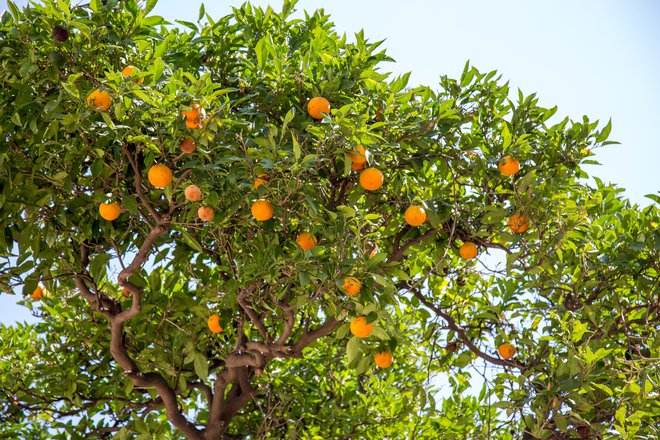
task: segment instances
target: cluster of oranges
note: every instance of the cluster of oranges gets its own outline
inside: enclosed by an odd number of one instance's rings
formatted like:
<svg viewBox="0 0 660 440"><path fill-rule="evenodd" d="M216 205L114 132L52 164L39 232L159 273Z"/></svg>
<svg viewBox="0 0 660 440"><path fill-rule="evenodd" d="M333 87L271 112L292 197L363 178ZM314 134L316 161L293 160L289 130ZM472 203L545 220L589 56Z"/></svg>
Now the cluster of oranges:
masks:
<svg viewBox="0 0 660 440"><path fill-rule="evenodd" d="M106 90L94 89L88 96L86 101L88 105L101 112L105 112L110 108L112 101L111 95ZM128 79L135 73L141 72L134 66L129 65L122 69L121 74L124 79ZM136 85L140 86L143 82L144 78L139 78Z"/></svg>
<svg viewBox="0 0 660 440"><path fill-rule="evenodd" d="M367 157L367 152L362 145L356 145L354 149L347 152L347 154L352 163L351 167L355 172L359 172L359 183L362 188L368 191L374 191L380 188L384 182L384 175L379 169L372 167L366 168L368 160ZM310 116L315 119L320 120L326 115L330 113L330 104L328 100L322 97L314 97L309 101L307 109ZM358 316L351 320L349 328L352 334L359 338L366 338L372 333L374 326L372 323L368 323L366 316ZM362 285L361 281L352 275L344 278L341 288L348 296L355 296L360 292ZM393 363L393 355L386 349L375 354L374 361L379 368L387 368Z"/></svg>
<svg viewBox="0 0 660 440"><path fill-rule="evenodd" d="M377 191L384 183L384 174L376 167L368 167L368 151L361 145L357 145L347 154L352 163L352 169L359 173L359 185L367 191ZM148 180L155 188L165 188L173 181L173 173L166 164L155 164L148 171ZM252 203L250 210L253 217L259 221L267 221L274 216L274 207L270 201L260 198ZM307 108L309 115L316 120L321 120L326 115L330 114L330 102L324 97L314 97L309 102ZM407 224L413 227L420 227L429 219L424 206L412 205L405 210L404 217ZM112 99L108 92L96 89L87 97L87 103L98 111L105 112L111 107ZM358 316L350 321L350 332L358 338L366 338L373 332L373 324L367 322L366 316ZM190 109L182 112L186 125L190 129L200 128L203 109L197 104L193 104ZM99 204L99 213L104 220L112 221L119 217L122 209L118 202ZM499 171L505 176L512 176L520 170L520 163L512 156L505 156L498 164ZM520 234L528 230L529 224L524 215L516 212L507 222L512 233ZM342 289L348 296L355 296L361 291L362 283L357 277L350 276L343 279ZM317 238L309 232L302 232L295 240L304 252L317 246ZM459 250L461 257L468 260L476 257L478 253L477 244L467 241L462 244ZM385 349L375 354L374 361L380 368L387 368L393 363L393 355ZM201 188L191 183L184 190L184 195L187 200L193 202L199 201L202 197ZM197 149L194 139L188 137L182 140L179 147L183 154L191 154ZM200 206L197 212L199 218L206 222L213 220L215 212L210 206ZM499 347L498 352L503 359L510 359L515 353L515 348L506 342ZM222 332L219 315L213 313L208 320L208 328L215 333ZM259 174L252 185L256 189L270 181L269 174ZM133 66L127 66L122 71L122 76L129 79L137 69ZM40 299L42 294L39 288L30 296L34 299ZM140 78L136 84L141 85L144 78Z"/></svg>

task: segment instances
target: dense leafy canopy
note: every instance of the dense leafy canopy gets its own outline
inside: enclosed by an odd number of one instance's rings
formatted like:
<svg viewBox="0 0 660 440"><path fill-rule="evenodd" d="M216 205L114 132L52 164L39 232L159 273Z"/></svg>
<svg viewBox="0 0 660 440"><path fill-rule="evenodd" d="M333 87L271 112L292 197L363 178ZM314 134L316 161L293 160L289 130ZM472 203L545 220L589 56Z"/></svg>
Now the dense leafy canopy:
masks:
<svg viewBox="0 0 660 440"><path fill-rule="evenodd" d="M390 58L360 32L351 40L337 34L323 10L293 18L294 2L285 1L281 12L244 5L217 21L200 10L200 22L174 25L148 13L156 2L109 1L74 7L66 0L49 0L20 10L10 3L0 25L0 284L7 293L18 292L41 319L38 324L0 327L0 433L31 438L397 438L656 438L659 434L660 215L657 206L630 206L617 189L596 179L590 187L583 166L607 140L611 125L555 119L556 108L541 108L534 95L515 94L492 72L485 74L467 64L460 80L442 77L438 89L408 86L408 75L392 78L378 67ZM362 150L366 150L367 167L381 170L385 184L370 192L353 167ZM315 95L328 99L332 111L318 119L309 116L306 105ZM375 328L365 339L352 336L348 323L361 315ZM273 206L273 219L256 220L251 209L256 199L265 199ZM423 206L427 220L419 226L409 226L403 216L410 205ZM116 202L121 209L116 220L103 219L98 206ZM394 365L379 369L373 356L384 351L393 353ZM519 172L498 168L504 155L519 160ZM462 244L476 244L477 259L461 258ZM185 187L195 184L202 193L199 201L186 200ZM206 322L213 313L219 316L220 333L211 332ZM301 233L311 233L317 245L303 251ZM347 277L360 289L353 297L341 289ZM507 226L515 215L525 218L529 229ZM165 164L174 174L156 176L149 169ZM509 342L517 351L510 359L497 347ZM194 139L194 152L180 151L183 140ZM47 289L40 301L30 296L40 285ZM203 206L208 209L209 222L197 217ZM102 215L112 219L111 205Z"/></svg>

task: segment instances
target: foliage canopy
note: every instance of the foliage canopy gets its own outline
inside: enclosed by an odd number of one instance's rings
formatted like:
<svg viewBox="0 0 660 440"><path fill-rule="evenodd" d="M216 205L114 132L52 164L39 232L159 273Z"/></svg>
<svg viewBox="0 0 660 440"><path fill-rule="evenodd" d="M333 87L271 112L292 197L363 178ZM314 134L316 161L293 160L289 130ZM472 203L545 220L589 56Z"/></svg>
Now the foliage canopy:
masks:
<svg viewBox="0 0 660 440"><path fill-rule="evenodd" d="M149 13L156 1L93 1L85 7L49 0L20 10L10 3L0 22L0 284L7 293L20 292L41 322L0 328L0 433L33 438L392 438L657 438L659 432L660 215L657 206L630 206L617 188L595 179L590 187L584 169L596 148L607 145L610 126L588 120L551 122L557 108L541 108L535 95L513 94L494 72L482 73L467 64L459 80L442 77L438 89L408 86L408 74L394 79L379 67L390 58L359 31L352 40L337 34L323 10L292 17L295 2L285 1L281 12L244 5L217 21L200 9L199 23L178 22L178 28ZM353 164L362 153L366 149L366 167L382 171L384 185L365 191ZM328 99L332 111L318 120L307 113L307 102L317 96ZM359 339L348 330L352 319L361 316L374 326L371 335ZM250 208L258 198L271 202L273 218L256 221ZM427 221L411 227L403 216L410 205L422 206ZM99 205L116 201L121 209L115 220L101 218ZM519 160L520 171L501 173L497 165L505 155ZM160 174L164 188L154 187L150 168L165 164L174 175ZM392 367L377 368L373 356L386 350L394 355ZM478 258L463 259L459 250L465 242L476 245ZM195 184L201 192L200 201L187 201L185 187ZM516 348L513 357L504 360L497 348L507 342ZM210 332L206 320L217 313L222 332ZM29 296L41 284L48 292L37 305ZM345 277L360 291L347 296Z"/></svg>

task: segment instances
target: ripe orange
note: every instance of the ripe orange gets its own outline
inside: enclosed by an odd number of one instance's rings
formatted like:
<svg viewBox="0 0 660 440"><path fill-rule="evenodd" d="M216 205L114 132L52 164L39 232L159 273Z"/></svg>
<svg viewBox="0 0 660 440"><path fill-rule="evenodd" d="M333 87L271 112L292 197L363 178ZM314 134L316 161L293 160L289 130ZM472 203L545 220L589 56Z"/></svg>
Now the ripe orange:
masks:
<svg viewBox="0 0 660 440"><path fill-rule="evenodd" d="M210 330L214 333L219 333L223 331L223 330L219 323L220 317L216 314L212 314L208 319L208 326Z"/></svg>
<svg viewBox="0 0 660 440"><path fill-rule="evenodd" d="M190 111L182 111L182 115L186 117L186 119L192 119L199 118L201 110L201 107L197 104L193 104Z"/></svg>
<svg viewBox="0 0 660 440"><path fill-rule="evenodd" d="M44 295L44 289L42 286L38 286L33 292L30 296L30 298L34 301L38 301L42 299Z"/></svg>
<svg viewBox="0 0 660 440"><path fill-rule="evenodd" d="M160 188L164 188L168 186L171 182L173 178L173 174L169 167L163 164L157 164L149 168L148 174L148 179L151 184L155 187Z"/></svg>
<svg viewBox="0 0 660 440"><path fill-rule="evenodd" d="M258 189L259 186L263 184L267 184L270 180L270 176L267 174L263 173L258 175L253 184L255 189Z"/></svg>
<svg viewBox="0 0 660 440"><path fill-rule="evenodd" d="M393 358L392 354L388 351L382 351L384 352L377 353L375 354L374 359L377 366L381 368L385 368L389 367L392 363L393 362Z"/></svg>
<svg viewBox="0 0 660 440"><path fill-rule="evenodd" d="M512 157L507 155L502 158L498 163L498 167L501 173L506 176L510 176L515 174L519 171L520 165L519 161Z"/></svg>
<svg viewBox="0 0 660 440"><path fill-rule="evenodd" d="M322 97L314 97L309 101L308 106L308 112L312 118L319 120L323 118L323 113L330 114L330 104L328 100Z"/></svg>
<svg viewBox="0 0 660 440"><path fill-rule="evenodd" d="M515 355L516 351L515 347L512 344L508 343L504 343L498 347L498 352L502 358L506 360L510 359Z"/></svg>
<svg viewBox="0 0 660 440"><path fill-rule="evenodd" d="M182 113L186 118L186 126L191 129L198 128L201 124L200 114L201 112L201 107L197 104L193 104L190 111L183 111Z"/></svg>
<svg viewBox="0 0 660 440"><path fill-rule="evenodd" d="M477 246L472 242L466 242L460 247L459 252L461 256L461 257L467 260L474 258L477 256L478 252Z"/></svg>
<svg viewBox="0 0 660 440"><path fill-rule="evenodd" d="M184 138L180 144L180 150L185 154L189 154L193 153L196 149L196 145L195 141L191 138Z"/></svg>
<svg viewBox="0 0 660 440"><path fill-rule="evenodd" d="M360 292L361 288L361 284L360 280L355 277L346 277L342 286L342 290L350 296L355 296Z"/></svg>
<svg viewBox="0 0 660 440"><path fill-rule="evenodd" d="M427 216L424 208L420 206L412 205L406 209L404 216L406 223L412 226L419 226L423 224L427 220Z"/></svg>
<svg viewBox="0 0 660 440"><path fill-rule="evenodd" d="M360 316L353 319L350 323L350 330L353 335L359 338L366 338L372 333L373 329L373 324L367 324L366 317L364 316Z"/></svg>
<svg viewBox="0 0 660 440"><path fill-rule="evenodd" d="M198 216L201 220L206 222L211 221L214 217L214 209L206 206L204 206L199 208L197 212Z"/></svg>
<svg viewBox="0 0 660 440"><path fill-rule="evenodd" d="M382 186L384 182L384 177L381 171L375 168L368 168L360 173L359 180L361 186L368 191L372 191L376 190Z"/></svg>
<svg viewBox="0 0 660 440"><path fill-rule="evenodd" d="M99 206L99 213L103 219L108 221L112 221L119 217L121 209L119 204L117 202L107 203L101 203Z"/></svg>
<svg viewBox="0 0 660 440"><path fill-rule="evenodd" d="M134 71L138 72L141 71L134 66L130 65L128 65L121 71L122 77L126 78L130 77ZM140 78L137 82L138 86L142 84L144 80L144 78Z"/></svg>
<svg viewBox="0 0 660 440"><path fill-rule="evenodd" d="M365 166L365 163L359 163L353 162L351 166L351 167L355 172L359 172L363 170Z"/></svg>
<svg viewBox="0 0 660 440"><path fill-rule="evenodd" d="M272 204L268 201L264 199L259 199L252 204L251 209L252 214L257 220L262 221L266 221L273 217L274 210Z"/></svg>
<svg viewBox="0 0 660 440"><path fill-rule="evenodd" d="M317 245L317 240L315 236L308 232L303 232L297 237L296 241L301 248L305 251L307 251L311 249Z"/></svg>
<svg viewBox="0 0 660 440"><path fill-rule="evenodd" d="M525 232L529 227L529 223L525 216L517 212L512 216L508 220L508 225L511 232L515 234L521 234Z"/></svg>
<svg viewBox="0 0 660 440"><path fill-rule="evenodd" d="M87 104L92 106L97 110L103 112L107 111L110 108L112 99L110 95L107 91L100 91L99 89L95 89L87 98Z"/></svg>
<svg viewBox="0 0 660 440"><path fill-rule="evenodd" d="M366 153L365 148L361 145L357 145L354 150L352 150L347 153L353 164L363 164L367 162Z"/></svg>
<svg viewBox="0 0 660 440"><path fill-rule="evenodd" d="M184 191L184 194L187 200L192 202L200 200L202 195L200 188L193 184L191 184L186 187Z"/></svg>
<svg viewBox="0 0 660 440"><path fill-rule="evenodd" d="M191 129L195 129L199 127L201 123L201 121L199 117L193 117L195 118L190 118L186 119L186 126Z"/></svg>

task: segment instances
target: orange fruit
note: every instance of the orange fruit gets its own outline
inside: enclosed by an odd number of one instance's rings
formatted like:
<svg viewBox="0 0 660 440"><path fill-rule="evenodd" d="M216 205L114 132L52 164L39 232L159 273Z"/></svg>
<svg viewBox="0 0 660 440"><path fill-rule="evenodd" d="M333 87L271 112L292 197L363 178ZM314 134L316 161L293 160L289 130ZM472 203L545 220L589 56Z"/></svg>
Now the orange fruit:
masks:
<svg viewBox="0 0 660 440"><path fill-rule="evenodd" d="M206 206L204 206L199 208L197 212L198 216L201 220L206 222L211 221L214 217L214 209Z"/></svg>
<svg viewBox="0 0 660 440"><path fill-rule="evenodd" d="M461 256L461 257L467 260L474 258L477 256L478 252L477 246L472 242L466 242L460 247L459 252Z"/></svg>
<svg viewBox="0 0 660 440"><path fill-rule="evenodd" d="M151 184L155 187L160 188L164 188L168 186L171 182L173 178L173 174L169 167L165 165L161 164L158 164L151 166L148 172L148 179Z"/></svg>
<svg viewBox="0 0 660 440"><path fill-rule="evenodd" d="M529 227L529 223L525 216L517 212L512 216L508 220L508 225L511 232L515 234L521 234L525 232Z"/></svg>
<svg viewBox="0 0 660 440"><path fill-rule="evenodd" d="M355 296L360 292L361 288L361 284L360 280L355 277L346 277L342 286L343 291L350 296Z"/></svg>
<svg viewBox="0 0 660 440"><path fill-rule="evenodd" d="M199 127L201 123L201 121L199 117L197 116L198 117L191 118L187 118L186 121L186 126L190 129L195 129Z"/></svg>
<svg viewBox="0 0 660 440"><path fill-rule="evenodd" d="M201 110L201 107L197 104L193 104L190 111L182 111L182 115L186 117L186 119L192 119L199 118Z"/></svg>
<svg viewBox="0 0 660 440"><path fill-rule="evenodd" d="M196 145L195 141L191 138L184 138L180 144L180 150L185 154L189 154L193 153L196 149Z"/></svg>
<svg viewBox="0 0 660 440"><path fill-rule="evenodd" d="M393 362L393 358L392 354L388 351L382 351L384 352L377 353L375 354L374 359L377 366L381 368L385 368L389 367L392 363Z"/></svg>
<svg viewBox="0 0 660 440"><path fill-rule="evenodd" d="M184 191L184 194L187 200L192 202L200 200L202 195L200 188L193 184L191 184L186 187Z"/></svg>
<svg viewBox="0 0 660 440"><path fill-rule="evenodd" d="M251 209L252 214L257 220L262 221L266 221L273 217L273 213L274 213L272 204L268 201L264 199L259 199L252 204Z"/></svg>
<svg viewBox="0 0 660 440"><path fill-rule="evenodd" d="M103 219L108 221L112 221L119 217L121 209L119 204L117 202L107 203L101 203L99 206L99 213Z"/></svg>
<svg viewBox="0 0 660 440"><path fill-rule="evenodd" d="M350 323L350 330L353 335L359 338L366 338L372 333L373 329L373 324L367 324L366 317L360 316L353 319Z"/></svg>
<svg viewBox="0 0 660 440"><path fill-rule="evenodd" d="M30 298L34 301L38 301L42 299L44 295L44 289L42 286L38 286L33 292L30 296Z"/></svg>
<svg viewBox="0 0 660 440"><path fill-rule="evenodd" d="M134 71L138 72L141 71L134 66L130 65L128 65L121 71L122 77L126 78L130 77ZM140 78L137 82L138 86L142 84L144 80L144 78Z"/></svg>
<svg viewBox="0 0 660 440"><path fill-rule="evenodd" d="M501 357L506 360L510 359L515 355L516 351L515 347L512 344L508 343L504 343L498 347L498 352Z"/></svg>
<svg viewBox="0 0 660 440"><path fill-rule="evenodd" d="M309 102L307 107L309 115L313 118L319 120L323 118L323 113L330 114L330 104L328 100L322 97L313 97Z"/></svg>
<svg viewBox="0 0 660 440"><path fill-rule="evenodd" d="M365 166L365 163L359 163L353 162L351 166L351 167L355 172L359 172L363 170Z"/></svg>
<svg viewBox="0 0 660 440"><path fill-rule="evenodd" d="M311 249L317 245L317 240L315 236L308 232L303 232L297 237L296 241L301 248L305 251L307 251Z"/></svg>
<svg viewBox="0 0 660 440"><path fill-rule="evenodd" d="M347 153L353 164L363 164L367 162L366 153L365 148L361 145L357 145L354 150L352 150Z"/></svg>
<svg viewBox="0 0 660 440"><path fill-rule="evenodd" d="M376 190L382 186L384 182L384 177L381 171L375 168L368 168L360 173L359 180L361 186L368 191L372 191Z"/></svg>
<svg viewBox="0 0 660 440"><path fill-rule="evenodd" d="M122 292L122 296L127 298L131 296L131 293L129 289L125 288L123 288Z"/></svg>
<svg viewBox="0 0 660 440"><path fill-rule="evenodd" d="M268 174L263 173L258 175L254 182L254 188L257 189L260 185L269 183L270 177Z"/></svg>
<svg viewBox="0 0 660 440"><path fill-rule="evenodd" d="M96 110L104 112L110 108L112 99L110 95L107 91L100 91L99 89L95 89L87 98L87 104L95 108Z"/></svg>
<svg viewBox="0 0 660 440"><path fill-rule="evenodd" d="M404 216L406 223L412 226L419 226L423 224L427 220L427 216L424 208L420 206L412 205L406 209Z"/></svg>
<svg viewBox="0 0 660 440"><path fill-rule="evenodd" d="M498 163L498 167L501 173L506 176L510 176L515 174L519 171L520 167L519 161L512 157L507 155L502 158Z"/></svg>
<svg viewBox="0 0 660 440"><path fill-rule="evenodd" d="M214 333L219 333L223 331L223 330L219 323L220 317L216 314L212 314L208 319L207 323L210 330Z"/></svg>

